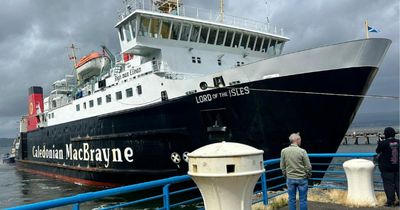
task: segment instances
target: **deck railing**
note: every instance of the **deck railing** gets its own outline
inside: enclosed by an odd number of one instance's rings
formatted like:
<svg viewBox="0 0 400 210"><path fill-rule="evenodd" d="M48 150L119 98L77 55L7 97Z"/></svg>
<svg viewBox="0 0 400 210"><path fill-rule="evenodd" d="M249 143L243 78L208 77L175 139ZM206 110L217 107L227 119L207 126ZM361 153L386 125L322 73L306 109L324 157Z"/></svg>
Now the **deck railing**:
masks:
<svg viewBox="0 0 400 210"><path fill-rule="evenodd" d="M170 15L171 14L179 16L193 18L207 21L215 23L219 23L238 27L269 33L283 36L283 30L281 27L278 32L277 26L271 27L267 21L265 22L258 21L226 14L221 15L220 11L216 11L211 9L204 9L181 4L176 10L171 11ZM154 5L154 0L125 0L125 7L119 11L119 21L126 17L130 14L136 10L142 10L160 13L164 13Z"/></svg>
<svg viewBox="0 0 400 210"><path fill-rule="evenodd" d="M190 204L202 202L202 198L198 192L192 198L172 202L171 196L175 196L179 194L185 194L189 192L199 190L193 185L189 187L171 190L171 185L181 184L185 182L191 182L191 178L187 175L183 175L142 183L99 191L80 194L73 196L67 197L9 208L10 210L35 209L45 209L58 207L62 206L73 205L72 209L79 209L81 203L89 201L101 199L107 197L114 196L146 190L150 190L161 189L160 194L142 198L137 200L122 203L115 205L98 208L96 209L112 209L130 206L151 201L162 200L158 209L168 210L174 207ZM331 154L326 153L322 154L309 154L313 168L323 167L328 170L323 170L313 169L313 177L309 179L312 182L318 182L321 184L311 184L310 188L337 189L346 189L346 182L342 165L345 160L352 158L365 158L372 159L375 153L337 153ZM284 188L286 184L279 167L280 158L263 161L266 169L256 186L253 198L253 203L263 202L264 206L268 204L268 200L288 192ZM375 171L375 189L381 192L382 182L377 177L378 174ZM330 158L335 158L333 162L326 161Z"/></svg>

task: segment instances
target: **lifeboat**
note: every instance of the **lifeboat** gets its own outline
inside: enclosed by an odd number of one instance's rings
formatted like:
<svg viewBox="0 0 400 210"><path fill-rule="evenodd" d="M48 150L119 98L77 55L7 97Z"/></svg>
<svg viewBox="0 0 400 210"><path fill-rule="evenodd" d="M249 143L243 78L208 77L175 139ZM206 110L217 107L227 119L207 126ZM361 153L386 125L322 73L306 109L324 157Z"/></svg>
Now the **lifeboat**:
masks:
<svg viewBox="0 0 400 210"><path fill-rule="evenodd" d="M93 52L81 58L75 67L76 72L78 81L84 81L89 79L94 76L98 76L104 67L108 66L110 63L110 59L106 56L98 52Z"/></svg>

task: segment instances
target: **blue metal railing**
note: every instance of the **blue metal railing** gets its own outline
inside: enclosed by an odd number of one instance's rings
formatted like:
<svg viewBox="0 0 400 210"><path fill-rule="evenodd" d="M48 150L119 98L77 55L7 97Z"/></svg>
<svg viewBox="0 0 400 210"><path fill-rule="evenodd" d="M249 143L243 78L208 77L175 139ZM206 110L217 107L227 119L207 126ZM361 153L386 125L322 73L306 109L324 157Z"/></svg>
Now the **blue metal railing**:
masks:
<svg viewBox="0 0 400 210"><path fill-rule="evenodd" d="M73 196L61 198L9 208L9 210L18 210L45 209L58 207L72 205L73 209L79 209L81 203L108 197L130 193L158 188L162 188L162 194L152 196L143 198L133 201L122 203L116 205L103 207L97 209L112 209L135 205L141 203L158 200L162 200L162 205L159 209L169 210L170 208L194 203L203 201L201 197L197 197L173 203L171 203L171 196L197 190L197 187L190 187L173 191L170 190L171 185L192 181L188 175L182 175L159 180L151 181L127 186L80 194ZM313 166L317 166L328 167L327 170L313 170L313 175L321 173L326 175L320 178L314 176L309 180L320 182L333 182L337 185L315 185L309 186L316 188L333 189L346 189L344 184L346 181L343 169L336 169L342 166L342 162L330 163L313 163L313 160L324 158L372 158L376 153L339 153L327 154L309 154L310 159ZM268 200L288 192L282 189L286 185L285 180L279 168L280 158L263 161L266 171L261 175L260 180L257 184L254 193L260 199L254 199L253 203L263 202L264 206L268 204ZM340 175L341 177L324 177L328 174ZM373 183L378 184L382 183L380 180ZM337 167L330 171L330 166ZM273 191L275 190L280 190L282 191Z"/></svg>

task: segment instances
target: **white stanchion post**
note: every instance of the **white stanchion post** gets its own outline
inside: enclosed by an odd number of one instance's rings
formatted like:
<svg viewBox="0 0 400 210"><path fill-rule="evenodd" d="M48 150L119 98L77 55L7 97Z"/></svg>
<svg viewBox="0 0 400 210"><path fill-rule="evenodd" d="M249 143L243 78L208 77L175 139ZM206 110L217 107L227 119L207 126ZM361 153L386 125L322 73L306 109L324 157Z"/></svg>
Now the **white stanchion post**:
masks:
<svg viewBox="0 0 400 210"><path fill-rule="evenodd" d="M347 199L347 203L352 205L361 206L376 206L377 202L374 190L373 177L373 173L375 166L373 162L369 160L361 159L353 159L344 162L343 165L347 179L348 188Z"/></svg>
<svg viewBox="0 0 400 210"><path fill-rule="evenodd" d="M243 144L223 142L204 146L188 154L189 160L189 174L197 185L203 198L206 210L251 210L252 196L255 185L261 175L265 170L263 164L263 151Z"/></svg>

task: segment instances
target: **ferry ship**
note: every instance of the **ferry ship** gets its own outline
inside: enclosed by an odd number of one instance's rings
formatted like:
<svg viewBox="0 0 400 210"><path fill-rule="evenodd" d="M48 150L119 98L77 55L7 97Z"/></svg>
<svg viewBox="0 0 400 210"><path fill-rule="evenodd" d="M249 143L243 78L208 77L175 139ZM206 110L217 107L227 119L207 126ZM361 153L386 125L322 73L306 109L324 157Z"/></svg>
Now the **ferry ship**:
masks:
<svg viewBox="0 0 400 210"><path fill-rule="evenodd" d="M75 73L53 83L53 89L45 98L42 87L32 86L29 90L28 114L20 119L20 136L17 143L17 165L20 169L77 183L112 187L175 175L187 172L187 153L201 146L224 140L243 143L264 150L264 159L279 157L281 149L288 145L288 136L294 132L300 132L303 139L303 146L309 153L335 153L363 99L378 70L391 41L387 39L376 38L356 40L287 54L281 52L289 39L283 35L283 31L264 23L188 6L177 0L127 1L116 25L121 51L120 56L115 56L105 47L78 60L73 53Z"/></svg>

